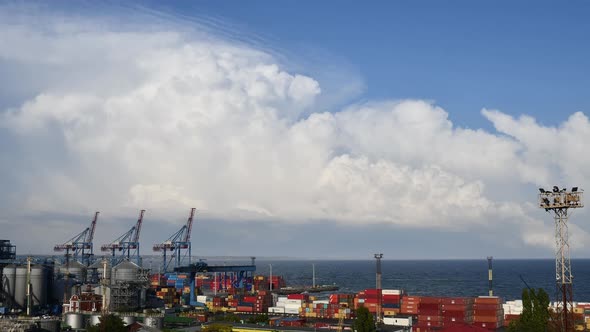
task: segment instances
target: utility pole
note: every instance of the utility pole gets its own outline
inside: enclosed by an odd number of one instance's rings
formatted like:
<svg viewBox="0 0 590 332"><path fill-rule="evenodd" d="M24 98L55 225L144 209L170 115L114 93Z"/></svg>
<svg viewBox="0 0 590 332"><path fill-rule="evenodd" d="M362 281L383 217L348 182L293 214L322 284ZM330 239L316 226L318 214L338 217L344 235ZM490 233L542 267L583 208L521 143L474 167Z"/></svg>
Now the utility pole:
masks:
<svg viewBox="0 0 590 332"><path fill-rule="evenodd" d="M26 288L27 294L26 292L27 302L27 307L26 311L27 317L31 315L32 300L31 287L31 265L32 257L28 255L27 260L27 273Z"/></svg>
<svg viewBox="0 0 590 332"><path fill-rule="evenodd" d="M492 279L493 281L492 272L492 262L493 258L492 256L488 256L487 258L488 262L488 272L489 290L489 296L493 296L493 288Z"/></svg>
<svg viewBox="0 0 590 332"><path fill-rule="evenodd" d="M573 287L572 289L573 278L571 268L570 251L568 227L568 209L573 208L583 208L582 196L583 192L574 186L569 192L564 188L560 190L558 186L553 186L552 190L546 190L539 187L539 206L553 215L555 226L555 232L556 250L555 254L556 274L557 301L555 311L556 316L553 321L558 331L563 332L569 332L574 330L573 307Z"/></svg>
<svg viewBox="0 0 590 332"><path fill-rule="evenodd" d="M383 254L381 253L377 254L374 254L374 258L376 259L376 287L378 295L378 301L376 319L376 323L381 323L382 321L382 295L381 288L382 290L381 281L382 278L381 261Z"/></svg>

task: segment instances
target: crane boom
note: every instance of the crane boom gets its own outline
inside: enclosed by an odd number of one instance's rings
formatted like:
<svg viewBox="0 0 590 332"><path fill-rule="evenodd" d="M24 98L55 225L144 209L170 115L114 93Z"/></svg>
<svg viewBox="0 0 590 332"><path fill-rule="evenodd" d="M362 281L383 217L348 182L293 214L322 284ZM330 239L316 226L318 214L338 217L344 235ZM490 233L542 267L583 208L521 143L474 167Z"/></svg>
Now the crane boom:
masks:
<svg viewBox="0 0 590 332"><path fill-rule="evenodd" d="M135 232L133 240L133 242L139 242L139 239L142 222L145 211L146 210L141 210L140 213L139 218L136 224L135 228Z"/></svg>
<svg viewBox="0 0 590 332"><path fill-rule="evenodd" d="M80 233L68 240L64 243L55 245L54 247L54 251L66 251L66 261L70 260L69 259L69 254L71 250L75 259L81 258L84 264L89 265L91 260L93 256L93 244L92 242L97 221L99 213L98 210L95 214L90 226L86 228Z"/></svg>
<svg viewBox="0 0 590 332"><path fill-rule="evenodd" d="M85 242L92 242L93 240L96 225L98 216L99 215L99 211L96 211L95 214L94 218L91 224L89 232L88 237Z"/></svg>
<svg viewBox="0 0 590 332"><path fill-rule="evenodd" d="M191 248L190 235L194 216L196 210L195 208L191 208L190 214L186 224L184 225L176 232L166 240L161 243L154 244L153 251L162 252L163 256L163 262L162 267L164 271L167 271L169 264L174 260L174 267L180 266L183 257L188 258L188 262L190 265L191 253ZM169 260L166 259L167 251L173 252ZM186 250L182 255L181 250Z"/></svg>
<svg viewBox="0 0 590 332"><path fill-rule="evenodd" d="M190 236L192 228L193 219L195 214L195 208L192 208L190 214L189 218L188 218L183 242L187 242L190 241Z"/></svg>

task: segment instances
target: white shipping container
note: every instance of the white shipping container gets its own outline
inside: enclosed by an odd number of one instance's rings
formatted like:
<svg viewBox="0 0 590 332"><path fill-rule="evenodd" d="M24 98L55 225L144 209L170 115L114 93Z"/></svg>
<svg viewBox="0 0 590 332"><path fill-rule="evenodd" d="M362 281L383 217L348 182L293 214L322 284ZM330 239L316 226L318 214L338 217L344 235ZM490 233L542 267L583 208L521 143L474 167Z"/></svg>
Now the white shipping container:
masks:
<svg viewBox="0 0 590 332"><path fill-rule="evenodd" d="M316 300L312 302L314 303L312 304L329 304L329 300Z"/></svg>
<svg viewBox="0 0 590 332"><path fill-rule="evenodd" d="M301 308L301 305L293 304L286 304L285 307L285 309L297 309Z"/></svg>
<svg viewBox="0 0 590 332"><path fill-rule="evenodd" d="M288 308L290 309L285 308L285 314L299 314L299 308L294 309Z"/></svg>
<svg viewBox="0 0 590 332"><path fill-rule="evenodd" d="M275 306L276 307L285 307L286 303L281 301L280 301L276 303Z"/></svg>
<svg viewBox="0 0 590 332"><path fill-rule="evenodd" d="M297 304L301 306L301 305L303 302L303 300L293 299L288 299L284 301L287 304Z"/></svg>
<svg viewBox="0 0 590 332"><path fill-rule="evenodd" d="M412 325L412 321L411 317L406 318L392 317L383 317L383 324L387 325L408 327Z"/></svg>
<svg viewBox="0 0 590 332"><path fill-rule="evenodd" d="M269 313L285 313L285 308L277 307L269 307L268 310Z"/></svg>
<svg viewBox="0 0 590 332"><path fill-rule="evenodd" d="M289 298L286 296L279 296L277 299L277 301L281 301L283 302L287 300Z"/></svg>
<svg viewBox="0 0 590 332"><path fill-rule="evenodd" d="M401 290L389 289L382 289L382 295L401 295L402 291Z"/></svg>
<svg viewBox="0 0 590 332"><path fill-rule="evenodd" d="M207 299L208 297L207 296L199 295L196 298L197 302L204 303L206 303L208 299Z"/></svg>

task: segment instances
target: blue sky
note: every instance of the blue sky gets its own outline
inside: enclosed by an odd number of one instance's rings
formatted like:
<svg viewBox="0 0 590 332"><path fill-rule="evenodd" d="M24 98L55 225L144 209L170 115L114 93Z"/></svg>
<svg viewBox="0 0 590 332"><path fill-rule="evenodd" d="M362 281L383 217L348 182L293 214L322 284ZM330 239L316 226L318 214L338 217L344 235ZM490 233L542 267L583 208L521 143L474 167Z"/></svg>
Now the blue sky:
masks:
<svg viewBox="0 0 590 332"><path fill-rule="evenodd" d="M48 253L54 244L69 238L87 226L94 211L101 211L96 243L112 240L132 226L138 210L146 209L143 252L180 228L191 206L198 208L194 253L205 256L241 255L334 258L370 258L373 252L383 252L387 258L477 258L491 255L501 258L553 257L552 218L536 207L538 186L585 186L590 176L590 154L584 143L590 140L589 61L590 4L581 1L562 4L543 2L475 2L383 1L367 4L349 1L311 1L89 2L0 3L0 68L0 180L7 185L0 189L0 225L21 253ZM590 227L581 222L588 215L582 208L571 222L573 257L589 257L584 247L590 243ZM19 235L34 228L32 239Z"/></svg>
<svg viewBox="0 0 590 332"><path fill-rule="evenodd" d="M492 2L456 1L449 3L426 1L376 1L369 4L352 1L241 1L212 1L208 2L172 2L165 5L150 3L161 10L190 17L208 17L237 26L241 33L260 36L290 54L305 59L310 54L313 61L324 62L322 55L329 55L349 65L359 73L366 85L366 90L358 97L366 99L407 98L433 99L441 106L455 110L453 120L462 126L484 126L488 123L478 114L481 107L496 108L513 115L532 114L544 124L556 124L563 120L565 115L575 111L588 109L590 102L586 96L590 80L586 74L590 67L590 49L585 40L590 29L590 3L577 1L566 4L544 1L506 1Z"/></svg>

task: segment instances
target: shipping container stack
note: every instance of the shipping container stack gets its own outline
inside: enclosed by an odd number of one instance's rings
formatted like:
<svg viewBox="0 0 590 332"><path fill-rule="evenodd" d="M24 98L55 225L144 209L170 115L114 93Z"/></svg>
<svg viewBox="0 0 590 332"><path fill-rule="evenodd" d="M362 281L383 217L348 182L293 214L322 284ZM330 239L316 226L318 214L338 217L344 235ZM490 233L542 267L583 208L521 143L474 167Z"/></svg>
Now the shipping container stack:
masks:
<svg viewBox="0 0 590 332"><path fill-rule="evenodd" d="M274 307L269 307L268 312L271 313L279 313L291 315L299 315L302 311L303 307L306 302L306 299L294 298L293 299L293 295L299 295L297 294L286 296L279 296L277 301Z"/></svg>
<svg viewBox="0 0 590 332"><path fill-rule="evenodd" d="M358 293L354 302L355 309L358 309L358 307L363 306L369 310L373 314L377 313L377 311L379 304L379 298L382 294L380 289L366 289Z"/></svg>
<svg viewBox="0 0 590 332"><path fill-rule="evenodd" d="M316 318L321 317L322 311L327 309L329 305L329 300L318 300L310 297L307 303L303 303L303 308L301 312L300 317L312 318Z"/></svg>
<svg viewBox="0 0 590 332"><path fill-rule="evenodd" d="M589 326L588 323L589 320L587 319L585 313L590 307L590 305L582 302L583 303L574 303L573 313L573 317L575 326L575 329L580 331L588 329Z"/></svg>
<svg viewBox="0 0 590 332"><path fill-rule="evenodd" d="M418 309L420 302L421 298L418 296L403 296L401 302L400 313L404 314L417 316L418 314Z"/></svg>
<svg viewBox="0 0 590 332"><path fill-rule="evenodd" d="M590 303L584 302L578 302L576 308L579 308L578 312L582 314L582 319L579 325L583 325L582 327L586 330L590 330Z"/></svg>
<svg viewBox="0 0 590 332"><path fill-rule="evenodd" d="M382 292L382 312L384 316L392 316L396 315L400 313L400 302L403 294L403 290L382 289L381 294Z"/></svg>
<svg viewBox="0 0 590 332"><path fill-rule="evenodd" d="M499 329L503 326L504 315L501 298L493 296L480 296L475 299L473 307L474 311L474 318L473 325L491 330Z"/></svg>
<svg viewBox="0 0 590 332"><path fill-rule="evenodd" d="M324 300L317 300L310 296L308 303L303 305L304 307L300 316L302 317L315 318L325 318L338 319L341 315L346 319L350 319L352 316L352 308L354 300L354 295L350 294L330 294L328 299Z"/></svg>
<svg viewBox="0 0 590 332"><path fill-rule="evenodd" d="M165 275L161 274L154 274L150 276L150 288L155 289L156 289L161 286L165 286L167 281L167 279Z"/></svg>
<svg viewBox="0 0 590 332"><path fill-rule="evenodd" d="M418 319L416 325L415 323L416 328L420 328L422 332L423 331L434 330L443 328L442 303L442 298L438 297L421 297L418 306Z"/></svg>
<svg viewBox="0 0 590 332"><path fill-rule="evenodd" d="M233 299L228 301L228 307L235 307L237 312L266 313L271 304L272 297L270 292L261 290L255 295L244 296L239 300Z"/></svg>
<svg viewBox="0 0 590 332"><path fill-rule="evenodd" d="M269 290L269 284L266 277L261 275L255 275L253 281L253 286L255 290Z"/></svg>
<svg viewBox="0 0 590 332"><path fill-rule="evenodd" d="M473 298L453 297L446 298L441 298L441 305L443 321L443 326L448 327L459 324L473 324L473 308L474 300Z"/></svg>
<svg viewBox="0 0 590 332"><path fill-rule="evenodd" d="M166 308L171 308L179 304L179 300L177 296L176 291L174 287L168 287L164 286L159 288L156 291L156 297L162 299L164 302Z"/></svg>

